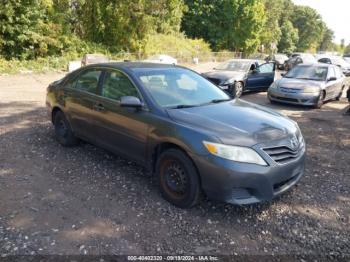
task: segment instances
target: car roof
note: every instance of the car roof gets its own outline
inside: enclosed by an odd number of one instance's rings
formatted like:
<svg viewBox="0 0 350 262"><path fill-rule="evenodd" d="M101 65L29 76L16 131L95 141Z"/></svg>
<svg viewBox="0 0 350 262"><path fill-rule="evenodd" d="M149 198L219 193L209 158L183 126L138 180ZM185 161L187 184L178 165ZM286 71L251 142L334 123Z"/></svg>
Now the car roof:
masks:
<svg viewBox="0 0 350 262"><path fill-rule="evenodd" d="M231 59L224 62L234 61L243 62L249 62L254 63L259 61L256 59Z"/></svg>
<svg viewBox="0 0 350 262"><path fill-rule="evenodd" d="M335 66L333 64L317 63L313 63L311 64L299 64L298 66L302 67L302 66L306 67L307 66L322 67L328 67L326 68L333 67Z"/></svg>
<svg viewBox="0 0 350 262"><path fill-rule="evenodd" d="M172 64L155 63L147 62L111 62L107 63L104 63L92 64L85 67L85 68L94 67L106 67L120 69L142 69L140 68L146 69L165 68L184 68L186 67L172 65Z"/></svg>

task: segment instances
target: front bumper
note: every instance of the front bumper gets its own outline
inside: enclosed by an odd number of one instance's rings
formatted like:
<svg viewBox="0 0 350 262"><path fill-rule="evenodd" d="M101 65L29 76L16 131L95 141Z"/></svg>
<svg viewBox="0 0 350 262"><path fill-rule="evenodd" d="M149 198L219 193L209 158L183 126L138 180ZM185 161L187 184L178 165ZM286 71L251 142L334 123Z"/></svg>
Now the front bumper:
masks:
<svg viewBox="0 0 350 262"><path fill-rule="evenodd" d="M268 163L268 166L261 166L253 164L244 163L240 163L220 158L213 155L201 156L195 156L194 160L201 176L202 187L208 198L234 204L244 205L245 204L251 204L265 201L269 201L292 188L304 174L305 156L305 146L298 157L284 164L279 164L260 151L260 153Z"/></svg>
<svg viewBox="0 0 350 262"><path fill-rule="evenodd" d="M283 92L277 89L269 89L268 92L268 99L272 101L280 102L285 103L299 105L312 106L318 103L319 93L299 93L301 92L295 93L289 93Z"/></svg>

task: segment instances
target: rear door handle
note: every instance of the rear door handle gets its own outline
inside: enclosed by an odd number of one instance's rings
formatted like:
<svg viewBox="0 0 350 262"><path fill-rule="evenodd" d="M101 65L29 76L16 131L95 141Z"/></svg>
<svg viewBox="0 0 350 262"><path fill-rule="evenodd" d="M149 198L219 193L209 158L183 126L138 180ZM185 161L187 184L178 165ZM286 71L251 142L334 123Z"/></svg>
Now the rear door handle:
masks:
<svg viewBox="0 0 350 262"><path fill-rule="evenodd" d="M98 103L100 104L95 104L94 107L95 110L98 111L105 111L105 108L102 104Z"/></svg>

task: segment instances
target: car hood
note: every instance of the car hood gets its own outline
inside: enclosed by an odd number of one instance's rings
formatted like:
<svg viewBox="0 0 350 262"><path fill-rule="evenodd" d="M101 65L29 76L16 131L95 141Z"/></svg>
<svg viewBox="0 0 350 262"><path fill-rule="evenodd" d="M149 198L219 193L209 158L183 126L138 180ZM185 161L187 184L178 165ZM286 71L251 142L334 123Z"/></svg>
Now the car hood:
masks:
<svg viewBox="0 0 350 262"><path fill-rule="evenodd" d="M278 87L302 89L306 87L317 87L321 88L323 87L325 83L322 81L307 80L303 79L287 78L282 78L278 83Z"/></svg>
<svg viewBox="0 0 350 262"><path fill-rule="evenodd" d="M278 140L290 137L297 132L297 126L288 118L276 112L261 106L256 105L239 99L235 99L231 101L204 106L182 109L169 109L168 112L170 117L177 122L208 133L213 136L219 139L222 143L230 145L251 146L261 143L265 143L274 140Z"/></svg>
<svg viewBox="0 0 350 262"><path fill-rule="evenodd" d="M216 70L217 71L212 71L204 73L202 75L207 78L211 78L220 80L220 83L222 83L230 79L235 79L233 80L239 81L243 80L246 74L245 72L234 71Z"/></svg>

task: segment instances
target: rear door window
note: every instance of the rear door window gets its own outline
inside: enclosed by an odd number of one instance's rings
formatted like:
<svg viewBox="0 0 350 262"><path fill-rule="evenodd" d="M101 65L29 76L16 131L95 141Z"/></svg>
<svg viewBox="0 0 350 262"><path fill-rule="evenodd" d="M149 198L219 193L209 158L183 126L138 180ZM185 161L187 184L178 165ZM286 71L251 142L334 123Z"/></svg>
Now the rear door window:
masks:
<svg viewBox="0 0 350 262"><path fill-rule="evenodd" d="M77 79L74 88L87 92L95 94L99 93L98 92L98 85L101 74L101 70L95 69L91 69L93 70L88 70L83 72Z"/></svg>

